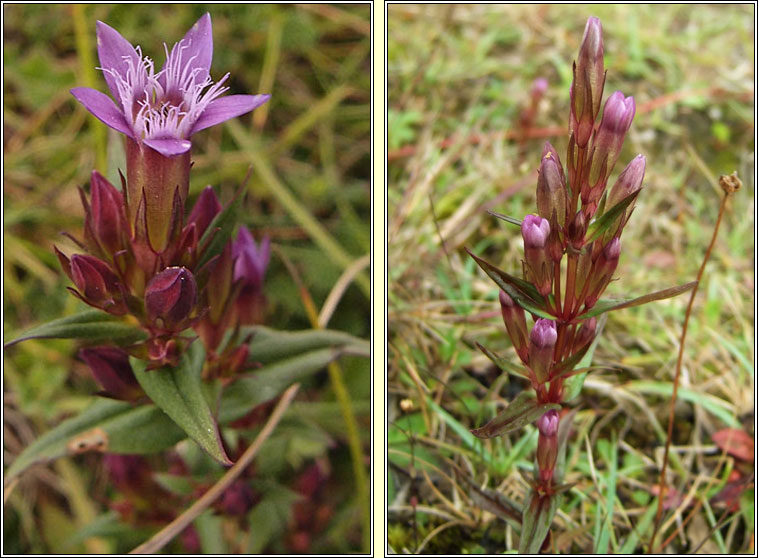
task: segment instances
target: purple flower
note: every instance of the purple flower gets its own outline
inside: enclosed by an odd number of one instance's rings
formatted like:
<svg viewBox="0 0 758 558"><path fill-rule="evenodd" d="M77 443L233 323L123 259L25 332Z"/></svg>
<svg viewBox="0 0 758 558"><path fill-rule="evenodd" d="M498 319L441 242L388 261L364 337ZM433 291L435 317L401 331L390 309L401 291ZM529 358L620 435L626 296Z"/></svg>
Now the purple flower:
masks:
<svg viewBox="0 0 758 558"><path fill-rule="evenodd" d="M555 436L557 432L560 418L558 411L554 410L548 411L539 418L537 422L537 426L540 432L544 436Z"/></svg>
<svg viewBox="0 0 758 558"><path fill-rule="evenodd" d="M256 244L255 240L250 232L246 227L242 226L238 231L238 235L232 246L232 254L235 259L234 272L234 281L242 281L244 285L252 287L261 287L270 258L270 242L268 237L264 237L259 246Z"/></svg>
<svg viewBox="0 0 758 558"><path fill-rule="evenodd" d="M214 84L209 75L213 46L210 14L205 13L171 50L164 44L167 59L161 70L156 72L154 62L112 28L103 22L97 21L97 40L100 63L108 87L117 104L100 91L84 87L73 88L71 92L93 115L112 128L168 157L188 152L191 146L189 139L196 132L253 110L267 101L271 95L233 95L221 97L229 88L223 85L229 74Z"/></svg>
<svg viewBox="0 0 758 558"><path fill-rule="evenodd" d="M530 333L529 354L529 366L534 373L539 384L549 380L549 375L553 354L553 350L557 340L557 331L555 321L541 318L537 320Z"/></svg>
<svg viewBox="0 0 758 558"><path fill-rule="evenodd" d="M536 215L529 214L524 217L521 227L522 236L526 247L539 249L544 247L550 233L550 226L548 220Z"/></svg>
<svg viewBox="0 0 758 558"><path fill-rule="evenodd" d="M263 312L265 304L265 296L263 292L263 281L270 257L270 244L268 236L264 238L258 246L250 232L245 226L239 228L238 236L232 245L232 255L235 260L234 267L234 281L239 282L241 286L235 305L239 323L245 325L260 323L263 318Z"/></svg>

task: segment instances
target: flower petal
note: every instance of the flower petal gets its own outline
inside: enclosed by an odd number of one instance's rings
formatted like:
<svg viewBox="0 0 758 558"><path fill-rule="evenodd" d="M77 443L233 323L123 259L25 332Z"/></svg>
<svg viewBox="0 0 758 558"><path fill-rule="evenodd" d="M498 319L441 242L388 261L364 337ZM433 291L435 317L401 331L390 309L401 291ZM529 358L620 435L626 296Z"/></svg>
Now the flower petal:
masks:
<svg viewBox="0 0 758 558"><path fill-rule="evenodd" d="M154 138L152 139L144 139L143 143L166 157L170 157L182 154L190 150L191 146L191 142L189 140L170 138Z"/></svg>
<svg viewBox="0 0 758 558"><path fill-rule="evenodd" d="M213 51L212 30L211 18L209 13L206 13L193 25L180 42L186 49L182 54L182 60L188 61L194 57L189 66L190 71L194 69L201 69L197 76L196 82L202 82L208 77L211 64Z"/></svg>
<svg viewBox="0 0 758 558"><path fill-rule="evenodd" d="M212 101L194 124L190 132L190 135L209 127L249 112L262 105L269 100L271 96L267 94L261 95L231 95L219 98Z"/></svg>
<svg viewBox="0 0 758 558"><path fill-rule="evenodd" d="M110 127L133 138L133 133L122 112L116 105L111 98L99 91L85 87L78 87L70 90L71 94L90 112L96 117Z"/></svg>
<svg viewBox="0 0 758 558"><path fill-rule="evenodd" d="M124 60L125 57L132 58L135 67L139 64L140 56L130 42L123 37L120 33L108 25L98 20L96 24L97 30L97 40L98 54L101 68L105 70L113 70L122 75L126 73L127 66ZM119 94L115 79L108 71L103 72L107 84L114 98L119 99Z"/></svg>

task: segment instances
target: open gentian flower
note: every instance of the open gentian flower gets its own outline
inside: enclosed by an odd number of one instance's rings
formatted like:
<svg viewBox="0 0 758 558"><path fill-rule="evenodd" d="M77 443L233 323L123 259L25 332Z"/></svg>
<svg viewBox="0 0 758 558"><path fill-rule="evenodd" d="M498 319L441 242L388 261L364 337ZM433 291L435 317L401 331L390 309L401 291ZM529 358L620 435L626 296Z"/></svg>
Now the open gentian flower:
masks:
<svg viewBox="0 0 758 558"><path fill-rule="evenodd" d="M251 111L268 100L271 95L232 95L221 97L229 88L223 86L228 74L214 84L209 75L213 47L210 15L206 13L197 21L180 42L169 51L165 45L167 59L162 69L156 73L153 61L143 55L139 47L135 47L114 29L103 22L97 21L97 41L100 64L107 84L117 104L99 91L84 87L73 88L71 92L92 114L112 128L168 157L181 154L190 150L191 144L189 138L198 131Z"/></svg>

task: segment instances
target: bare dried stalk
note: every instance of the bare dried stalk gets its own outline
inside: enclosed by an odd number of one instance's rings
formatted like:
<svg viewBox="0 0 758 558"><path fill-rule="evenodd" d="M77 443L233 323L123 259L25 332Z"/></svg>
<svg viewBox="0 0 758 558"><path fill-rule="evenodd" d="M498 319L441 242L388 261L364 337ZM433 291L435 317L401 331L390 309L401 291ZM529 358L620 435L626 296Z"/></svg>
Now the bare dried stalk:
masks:
<svg viewBox="0 0 758 558"><path fill-rule="evenodd" d="M181 532L225 491L250 464L264 443L273 432L278 423L289 406L299 388L299 384L295 384L286 390L261 431L251 445L242 456L213 487L206 492L189 508L173 521L147 541L132 550L129 554L153 554L162 548Z"/></svg>
<svg viewBox="0 0 758 558"><path fill-rule="evenodd" d="M669 450L673 432L674 414L683 357L686 336L693 305L705 267L709 259L717 237L727 200L730 194L738 190L741 184L735 173L730 176L722 175L719 182L724 192L712 237L697 275L696 283L692 291L685 315L676 367L672 394L670 402L668 427L666 444L660 478L658 504L653 532L648 547L648 553L653 554L655 540L662 520L663 503L665 496L665 476L668 464Z"/></svg>

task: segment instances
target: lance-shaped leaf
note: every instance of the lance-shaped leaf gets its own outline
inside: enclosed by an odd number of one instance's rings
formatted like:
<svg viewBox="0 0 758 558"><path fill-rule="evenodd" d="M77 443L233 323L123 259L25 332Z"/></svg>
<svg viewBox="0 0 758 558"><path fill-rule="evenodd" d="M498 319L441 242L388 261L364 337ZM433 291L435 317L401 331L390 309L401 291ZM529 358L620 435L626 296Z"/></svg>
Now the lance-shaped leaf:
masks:
<svg viewBox="0 0 758 558"><path fill-rule="evenodd" d="M538 554L548 533L554 516L557 510L560 496L556 494L550 495L541 495L530 489L529 495L525 504L519 546L519 554Z"/></svg>
<svg viewBox="0 0 758 558"><path fill-rule="evenodd" d="M619 202L589 225L586 238L585 243L591 242L603 235L616 221L616 220L636 198L641 190L637 190Z"/></svg>
<svg viewBox="0 0 758 558"><path fill-rule="evenodd" d="M131 357L130 361L136 377L145 392L169 417L210 455L224 465L232 464L223 447L216 422L213 418L210 408L204 396L201 381L201 374L205 355L201 344L196 342L192 344L182 357L177 367L165 367L155 370L146 370L146 362Z"/></svg>
<svg viewBox="0 0 758 558"><path fill-rule="evenodd" d="M342 349L347 353L370 357L370 346L369 342L344 332L331 330L306 330L293 332L276 330L262 326L243 327L242 335L246 336L252 333L253 337L249 344L250 356L254 361L265 364L292 357L299 354L329 347Z"/></svg>
<svg viewBox="0 0 758 558"><path fill-rule="evenodd" d="M329 363L343 354L339 349L329 348L324 348L302 354L295 357L274 362L238 379L224 389L219 411L219 421L224 424L241 418L256 406L276 397L292 384L323 369Z"/></svg>
<svg viewBox="0 0 758 558"><path fill-rule="evenodd" d="M692 282L651 293L632 299L622 301L616 300L601 300L589 310L576 318L578 320L584 320L613 310L617 310L641 305L655 301L674 297L690 290L697 284L697 280Z"/></svg>
<svg viewBox="0 0 758 558"><path fill-rule="evenodd" d="M543 318L550 319L555 318L544 310L545 302L542 296L533 285L524 280L511 275L475 255L466 248L467 252L494 282L512 298L519 306L532 313Z"/></svg>
<svg viewBox="0 0 758 558"><path fill-rule="evenodd" d="M47 462L74 453L80 453L87 450L106 451L110 453L139 454L147 454L162 451L172 446L186 436L161 410L153 405L135 406L127 402L98 398L79 415L65 420L41 436L21 452L5 473L5 481L6 485L29 467L35 464Z"/></svg>
<svg viewBox="0 0 758 558"><path fill-rule="evenodd" d="M498 367L502 370L513 374L525 379L529 380L529 373L525 368L513 364L509 361L486 348L479 343L475 342L476 347Z"/></svg>
<svg viewBox="0 0 758 558"><path fill-rule="evenodd" d="M522 221L516 218L506 215L492 211L488 211L489 214L497 218L520 227L521 227Z"/></svg>
<svg viewBox="0 0 758 558"><path fill-rule="evenodd" d="M546 412L550 410L558 410L562 407L557 403L538 404L529 392L521 392L516 398L508 407L508 408L494 419L482 427L472 430L471 433L480 438L491 438L520 428L536 420Z"/></svg>
<svg viewBox="0 0 758 558"><path fill-rule="evenodd" d="M148 336L142 329L131 323L127 322L122 318L111 315L99 310L88 310L80 313L51 321L34 327L26 331L16 338L6 343L5 347L30 339L52 338L80 339L91 343L108 342L123 346L144 340Z"/></svg>

